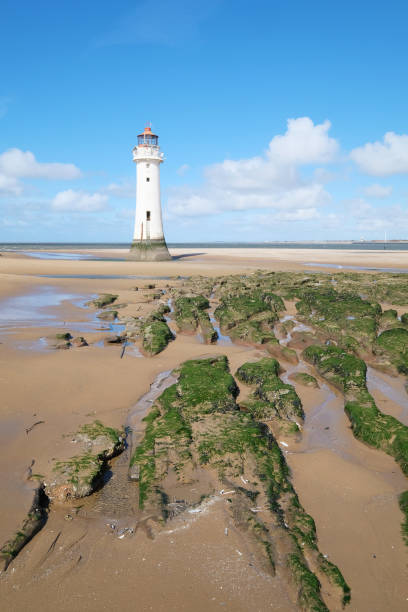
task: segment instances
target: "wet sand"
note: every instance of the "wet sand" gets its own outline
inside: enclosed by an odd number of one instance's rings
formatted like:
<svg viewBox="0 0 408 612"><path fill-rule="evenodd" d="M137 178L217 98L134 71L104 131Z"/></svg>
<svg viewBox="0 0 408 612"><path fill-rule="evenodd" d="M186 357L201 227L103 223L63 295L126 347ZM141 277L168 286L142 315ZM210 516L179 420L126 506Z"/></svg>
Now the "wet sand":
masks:
<svg viewBox="0 0 408 612"><path fill-rule="evenodd" d="M202 345L195 335L179 334L164 352L152 358L136 358L127 350L121 360L121 346L95 346L104 334L94 329L95 312L80 305L97 293L119 293L118 303L130 304L122 313L140 315L152 306L142 301L144 279L43 278L36 275L120 275L167 276L248 272L257 268L280 269L302 269L303 253L265 253L226 253L226 249L214 249L212 253L161 263L41 260L8 255L0 258L0 391L3 402L0 411L0 474L0 541L4 541L20 524L31 503L33 483L25 480L26 469L35 458L33 473L48 474L54 458L64 459L74 454L70 435L82 424L97 418L116 428L125 425L133 408L159 374L171 370L187 358L226 353L233 373L243 362L265 356L263 350L235 344ZM109 517L65 519L65 510L52 511L44 529L32 540L0 579L0 597L6 610L71 610L72 606L91 611L108 609L143 610L297 610L289 592L262 569L242 535L230 523L222 497L195 515L177 517L152 541L140 530L131 538L118 539L107 524ZM287 459L293 473L293 483L306 510L315 518L321 550L340 567L352 590L351 611L405 610L407 605L407 552L400 535L401 514L396 497L407 485L396 463L383 453L367 448L353 438L339 394L327 387L318 391L295 385L307 412L302 442L288 449ZM405 422L403 380L374 372L372 392L380 408ZM28 344L66 328L78 325L91 346L62 351L26 350ZM51 306L31 304L28 315L17 317L16 301L6 304L10 316L1 319L2 305L9 299L33 295L53 297ZM408 267L408 253L397 252L387 259L387 265ZM338 251L345 261L363 265L361 251L352 259L349 251ZM364 263L379 264L383 252L364 253ZM330 263L335 252L319 252L321 258ZM318 407L328 398L332 403L318 416ZM25 430L37 421L44 421L27 434ZM316 252L306 251L310 261L316 261ZM167 280L155 281L158 287L165 287ZM374 389L376 376L383 381ZM97 498L85 500L92 506Z"/></svg>

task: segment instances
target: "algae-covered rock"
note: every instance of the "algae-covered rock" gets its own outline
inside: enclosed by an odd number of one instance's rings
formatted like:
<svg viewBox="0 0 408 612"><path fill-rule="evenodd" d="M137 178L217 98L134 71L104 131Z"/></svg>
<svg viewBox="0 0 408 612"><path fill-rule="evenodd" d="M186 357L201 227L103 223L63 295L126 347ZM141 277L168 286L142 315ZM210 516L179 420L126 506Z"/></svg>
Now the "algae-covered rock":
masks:
<svg viewBox="0 0 408 612"><path fill-rule="evenodd" d="M301 298L296 304L296 308L299 314L311 324L331 337L335 338L338 343L348 348L354 348L358 351L369 351L375 341L379 318L381 314L381 307L376 303L371 303L354 294L346 292L341 292L328 288L317 291L308 289L304 291Z"/></svg>
<svg viewBox="0 0 408 612"><path fill-rule="evenodd" d="M404 520L402 524L402 535L405 542L408 547L408 491L404 491L400 496L399 501L400 508L404 515Z"/></svg>
<svg viewBox="0 0 408 612"><path fill-rule="evenodd" d="M132 317L126 320L125 329L125 333L126 337L131 339L135 339L141 336L144 324L144 321L141 319L136 317Z"/></svg>
<svg viewBox="0 0 408 612"><path fill-rule="evenodd" d="M204 311L200 311L198 315L198 321L204 342L208 343L212 343L217 341L218 337L218 333L214 328L211 322L208 314Z"/></svg>
<svg viewBox="0 0 408 612"><path fill-rule="evenodd" d="M376 344L376 352L384 352L389 355L390 359L400 373L408 374L408 330L399 327L384 331L378 336Z"/></svg>
<svg viewBox="0 0 408 612"><path fill-rule="evenodd" d="M290 481L289 469L276 441L256 414L239 410L235 400L238 390L229 372L227 358L223 357L191 360L183 364L178 371L179 381L163 392L145 418L146 427L143 439L133 454L131 462L139 483L141 509L146 515L156 517L156 524L174 516L174 504L171 500L168 487L170 482L176 482L179 504L182 512L189 506L185 496L191 496L199 473L202 487L200 491L204 498L214 495L214 488L227 487L228 495L225 511L230 513L231 521L254 542L264 560L263 571L274 574L276 565L287 566L296 586L302 609L328 611L320 596L320 584L312 566L321 577L323 570L318 550L314 520L303 509ZM243 369L246 380L271 388L269 379L277 377L279 366L275 360L267 359L258 365L248 364ZM349 589L338 569L334 565L328 580L337 587L341 581L340 593L331 590L332 602L349 597ZM302 565L302 575L294 565L291 555L296 555L297 562ZM207 502L196 501L195 512ZM262 514L256 514L258 505L263 509Z"/></svg>
<svg viewBox="0 0 408 612"><path fill-rule="evenodd" d="M108 460L123 451L125 443L125 436L123 432L103 425L99 420L80 428L73 438L81 447L82 453L63 461L56 461L53 470L53 479L45 485L45 490L49 498L56 501L63 502L73 499L80 498L90 495L99 485Z"/></svg>
<svg viewBox="0 0 408 612"><path fill-rule="evenodd" d="M115 302L118 297L118 295L110 294L103 294L89 303L99 309L103 308Z"/></svg>
<svg viewBox="0 0 408 612"><path fill-rule="evenodd" d="M118 335L114 334L116 335L111 335L104 338L104 344L110 345L119 344L123 343L125 341L125 337L123 336Z"/></svg>
<svg viewBox="0 0 408 612"><path fill-rule="evenodd" d="M379 411L373 398L368 391L366 384L366 365L364 361L348 353L340 348L332 346L323 347L311 346L306 349L303 354L305 359L315 365L321 375L337 386L344 392L346 400L345 411L351 421L353 433L357 438L373 447L378 448L395 458L404 473L408 475L408 427L400 423L397 419Z"/></svg>
<svg viewBox="0 0 408 612"><path fill-rule="evenodd" d="M263 292L258 289L249 293L231 294L223 295L220 305L216 309L214 315L220 322L221 328L226 331L233 339L258 344L278 343L273 331L273 325L278 319L278 312L284 309L284 304L280 297L268 292Z"/></svg>
<svg viewBox="0 0 408 612"><path fill-rule="evenodd" d="M325 346L312 345L305 349L303 355L304 359L317 367L318 371L332 383L344 392L351 391L355 389L364 389L366 385L366 375L367 367L363 360L339 347L331 345Z"/></svg>
<svg viewBox="0 0 408 612"><path fill-rule="evenodd" d="M297 364L299 360L296 351L284 345L277 343L272 342L267 344L266 348L268 352L274 357L295 365Z"/></svg>
<svg viewBox="0 0 408 612"><path fill-rule="evenodd" d="M174 303L174 315L178 328L182 331L194 331L198 328L200 314L205 310L209 308L209 303L208 299L201 295L198 296L182 297L177 298Z"/></svg>
<svg viewBox="0 0 408 612"><path fill-rule="evenodd" d="M119 313L115 310L108 310L100 312L96 315L99 319L109 321L113 321L117 318L118 314Z"/></svg>
<svg viewBox="0 0 408 612"><path fill-rule="evenodd" d="M144 326L143 331L143 347L146 352L152 355L157 354L165 349L169 342L173 339L173 335L166 322L160 321L154 321Z"/></svg>
<svg viewBox="0 0 408 612"><path fill-rule="evenodd" d="M193 412L198 405L201 413L224 412L236 408L235 398L238 394L238 388L234 379L229 372L228 361L225 356L219 356L203 360L190 360L185 362L180 370L177 389L183 400L186 405L186 410Z"/></svg>
<svg viewBox="0 0 408 612"><path fill-rule="evenodd" d="M60 333L57 333L54 337L58 340L63 340L68 341L72 339L72 335L68 332L64 332Z"/></svg>
<svg viewBox="0 0 408 612"><path fill-rule="evenodd" d="M280 366L278 360L271 358L264 358L259 361L245 363L237 370L236 375L238 379L249 385L256 386L250 398L240 405L254 415L257 420L269 422L275 434L286 433L295 433L299 431L299 423L303 422L304 415L301 402L293 386L282 381L279 376Z"/></svg>
<svg viewBox="0 0 408 612"><path fill-rule="evenodd" d="M72 340L72 345L76 347L81 347L88 346L88 343L84 337L80 336L76 337Z"/></svg>
<svg viewBox="0 0 408 612"><path fill-rule="evenodd" d="M265 293L258 290L247 294L248 293L244 293L237 295L224 296L221 300L221 304L215 309L215 316L220 322L222 328L228 329L260 313L265 312L269 312L269 322L278 320L277 313L285 308L282 300L280 297L270 293Z"/></svg>
<svg viewBox="0 0 408 612"><path fill-rule="evenodd" d="M19 529L0 549L0 572L6 570L9 565L22 549L44 525L47 519L48 499L44 492L44 485L40 485L34 492L33 501L27 516Z"/></svg>
<svg viewBox="0 0 408 612"><path fill-rule="evenodd" d="M295 382L305 386L315 388L319 388L319 386L318 382L315 377L307 373L301 372L297 372L295 373L290 375L289 378Z"/></svg>
<svg viewBox="0 0 408 612"><path fill-rule="evenodd" d="M266 344L270 343L275 344L279 343L270 327L257 320L250 320L248 321L242 322L233 327L229 330L229 334L232 339L257 344Z"/></svg>

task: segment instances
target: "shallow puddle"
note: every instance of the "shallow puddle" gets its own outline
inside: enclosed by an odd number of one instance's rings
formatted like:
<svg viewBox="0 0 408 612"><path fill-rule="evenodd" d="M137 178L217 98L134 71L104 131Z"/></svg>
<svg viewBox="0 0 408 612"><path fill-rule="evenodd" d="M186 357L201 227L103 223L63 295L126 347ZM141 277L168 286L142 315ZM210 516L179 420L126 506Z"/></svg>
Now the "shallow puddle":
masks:
<svg viewBox="0 0 408 612"><path fill-rule="evenodd" d="M399 421L408 426L408 394L404 386L404 382L401 377L393 377L377 371L369 366L367 368L367 387L369 391L375 398L378 408L388 414L387 405L386 407L387 399L391 404L389 412L398 418Z"/></svg>
<svg viewBox="0 0 408 612"><path fill-rule="evenodd" d="M58 313L50 313L47 308L60 306L62 302L70 300L77 305L81 305L85 301L86 297L80 297L76 294L69 293L54 287L48 286L35 289L32 293L11 297L0 301L0 331L11 331L16 327L31 327L34 325L45 326L56 326L60 324Z"/></svg>
<svg viewBox="0 0 408 612"><path fill-rule="evenodd" d="M218 335L218 338L214 344L217 344L223 346L229 346L233 344L234 344L230 336L222 334L220 327L217 322L212 311L208 313L209 315L210 321Z"/></svg>
<svg viewBox="0 0 408 612"><path fill-rule="evenodd" d="M75 279L118 279L137 279L160 280L169 280L173 277L167 276L136 275L118 275L113 274L109 275L105 274L40 274L36 277L44 278L48 278ZM181 280L189 277L184 276L178 276L177 279Z"/></svg>
<svg viewBox="0 0 408 612"><path fill-rule="evenodd" d="M94 260L94 261L103 259L90 254L59 252L32 251L31 251L23 251L22 253L27 256L39 259L46 260Z"/></svg>
<svg viewBox="0 0 408 612"><path fill-rule="evenodd" d="M344 265L325 263L316 263L302 262L302 265L306 266L315 267L341 269L351 270L370 271L375 271L397 273L408 274L408 269L393 268L381 267L370 267L362 266Z"/></svg>

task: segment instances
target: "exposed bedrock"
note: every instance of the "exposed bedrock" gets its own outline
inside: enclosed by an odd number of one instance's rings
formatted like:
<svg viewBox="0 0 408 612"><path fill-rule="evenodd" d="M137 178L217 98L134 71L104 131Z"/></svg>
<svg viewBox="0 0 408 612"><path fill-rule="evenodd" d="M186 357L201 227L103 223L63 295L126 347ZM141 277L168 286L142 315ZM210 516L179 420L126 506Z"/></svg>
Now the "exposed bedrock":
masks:
<svg viewBox="0 0 408 612"><path fill-rule="evenodd" d="M331 585L330 595L341 605L350 601L350 591L340 571L319 552L314 521L303 509L291 483L289 469L269 425L269 421L286 422L297 428L295 419L301 420L303 415L300 401L293 388L278 379L279 365L276 360L267 358L255 363L243 364L238 376L254 387L253 397L242 406L237 404L238 389L225 356L185 361L176 372L178 381L166 389L155 402L145 419L146 427L142 440L132 455L131 464L140 488L140 506L145 514L155 518L156 526L192 506L199 508L206 498L217 500L224 490L226 507L235 523L256 546L265 569L291 583L300 609L328 611L321 596L319 576L327 576ZM175 490L178 499L173 499Z"/></svg>
<svg viewBox="0 0 408 612"><path fill-rule="evenodd" d="M121 453L125 447L125 436L124 432L105 426L99 421L94 421L93 423L84 425L73 435L73 439L79 446L82 452L68 460L56 461L53 470L53 476L45 485L45 491L51 501L63 502L90 495L101 483L102 476L107 467L108 460Z"/></svg>
<svg viewBox="0 0 408 612"><path fill-rule="evenodd" d="M44 484L34 490L33 502L26 518L19 529L0 549L0 571L5 571L13 560L23 548L43 526L47 520L49 500L44 490Z"/></svg>

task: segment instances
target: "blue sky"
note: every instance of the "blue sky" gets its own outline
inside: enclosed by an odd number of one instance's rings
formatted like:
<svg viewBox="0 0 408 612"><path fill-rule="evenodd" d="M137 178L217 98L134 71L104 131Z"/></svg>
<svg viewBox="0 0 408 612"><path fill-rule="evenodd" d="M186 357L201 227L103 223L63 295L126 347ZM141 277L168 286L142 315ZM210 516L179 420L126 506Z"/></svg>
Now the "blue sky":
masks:
<svg viewBox="0 0 408 612"><path fill-rule="evenodd" d="M265 0L205 0L61 1L3 1L0 34L0 241L131 241L134 211L135 171L130 152L147 120L158 134L167 161L162 165L162 200L167 241L373 239L408 238L407 18L408 6L405 1Z"/></svg>

